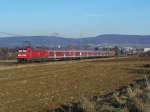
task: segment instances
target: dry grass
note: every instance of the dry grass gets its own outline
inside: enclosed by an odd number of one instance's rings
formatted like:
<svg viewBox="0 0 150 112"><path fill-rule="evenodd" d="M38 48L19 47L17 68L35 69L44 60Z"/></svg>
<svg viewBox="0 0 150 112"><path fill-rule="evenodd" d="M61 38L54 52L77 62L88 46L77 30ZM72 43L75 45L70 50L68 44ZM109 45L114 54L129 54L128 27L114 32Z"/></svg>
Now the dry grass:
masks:
<svg viewBox="0 0 150 112"><path fill-rule="evenodd" d="M13 66L9 69L1 69L0 72L0 111L3 112L38 112L43 112L48 109L52 109L58 106L58 105L67 103L71 101L79 101L82 96L90 96L104 94L113 90L123 85L129 84L134 80L143 78L144 76L138 74L134 74L130 73L127 69L131 69L142 65L150 63L150 59L148 58L145 59L141 58L131 58L129 59L108 59L100 60L102 59L93 60L75 61L67 62L39 64L23 65L10 65Z"/></svg>

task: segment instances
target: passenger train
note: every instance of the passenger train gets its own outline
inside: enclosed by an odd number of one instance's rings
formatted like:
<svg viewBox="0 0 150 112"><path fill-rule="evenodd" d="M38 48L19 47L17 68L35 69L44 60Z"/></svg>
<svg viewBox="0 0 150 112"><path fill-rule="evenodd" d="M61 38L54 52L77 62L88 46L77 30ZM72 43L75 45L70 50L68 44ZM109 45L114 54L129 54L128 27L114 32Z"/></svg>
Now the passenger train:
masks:
<svg viewBox="0 0 150 112"><path fill-rule="evenodd" d="M111 57L115 56L115 52L113 51L103 51L81 50L56 50L40 49L36 49L29 47L28 47L24 49L19 49L17 55L17 59L18 63L22 63L35 62L41 62L53 60L61 60L78 59L90 58L107 57Z"/></svg>

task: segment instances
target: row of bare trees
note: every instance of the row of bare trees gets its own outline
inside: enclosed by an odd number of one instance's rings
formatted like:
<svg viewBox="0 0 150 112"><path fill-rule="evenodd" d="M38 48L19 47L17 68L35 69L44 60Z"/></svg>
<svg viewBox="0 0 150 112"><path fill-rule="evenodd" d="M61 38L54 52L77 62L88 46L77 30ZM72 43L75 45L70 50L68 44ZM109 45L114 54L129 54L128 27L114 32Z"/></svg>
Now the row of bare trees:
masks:
<svg viewBox="0 0 150 112"><path fill-rule="evenodd" d="M16 53L17 49L15 48L0 48L0 59L2 60L6 59L4 60L11 59L15 59L16 57Z"/></svg>

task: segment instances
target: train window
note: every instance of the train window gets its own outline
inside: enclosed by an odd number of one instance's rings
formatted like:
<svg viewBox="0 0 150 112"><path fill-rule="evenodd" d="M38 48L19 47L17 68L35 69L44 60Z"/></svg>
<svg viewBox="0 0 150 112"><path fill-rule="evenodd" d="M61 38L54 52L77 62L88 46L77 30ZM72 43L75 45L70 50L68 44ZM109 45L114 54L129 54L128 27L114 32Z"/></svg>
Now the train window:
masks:
<svg viewBox="0 0 150 112"><path fill-rule="evenodd" d="M26 50L22 50L22 52L26 52Z"/></svg>
<svg viewBox="0 0 150 112"><path fill-rule="evenodd" d="M64 55L64 52L56 52L57 55Z"/></svg>
<svg viewBox="0 0 150 112"><path fill-rule="evenodd" d="M22 50L18 50L18 52L22 52Z"/></svg>
<svg viewBox="0 0 150 112"><path fill-rule="evenodd" d="M66 55L71 55L71 52L66 52Z"/></svg>
<svg viewBox="0 0 150 112"><path fill-rule="evenodd" d="M18 50L18 52L26 52L28 50Z"/></svg>
<svg viewBox="0 0 150 112"><path fill-rule="evenodd" d="M74 54L79 55L80 55L80 52L77 52Z"/></svg>
<svg viewBox="0 0 150 112"><path fill-rule="evenodd" d="M54 52L49 52L50 55L54 55Z"/></svg>

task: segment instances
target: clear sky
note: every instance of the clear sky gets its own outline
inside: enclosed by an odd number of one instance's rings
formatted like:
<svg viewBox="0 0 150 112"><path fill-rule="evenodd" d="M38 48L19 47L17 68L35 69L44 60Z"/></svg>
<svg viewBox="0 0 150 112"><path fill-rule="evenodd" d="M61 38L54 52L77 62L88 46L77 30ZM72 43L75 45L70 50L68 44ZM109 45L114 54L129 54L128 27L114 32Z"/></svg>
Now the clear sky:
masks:
<svg viewBox="0 0 150 112"><path fill-rule="evenodd" d="M70 37L77 38L79 37L94 36L102 34L138 34L145 35L150 34L150 0L0 0L0 32L5 32L14 33L22 35L49 35L56 34L60 36Z"/></svg>

